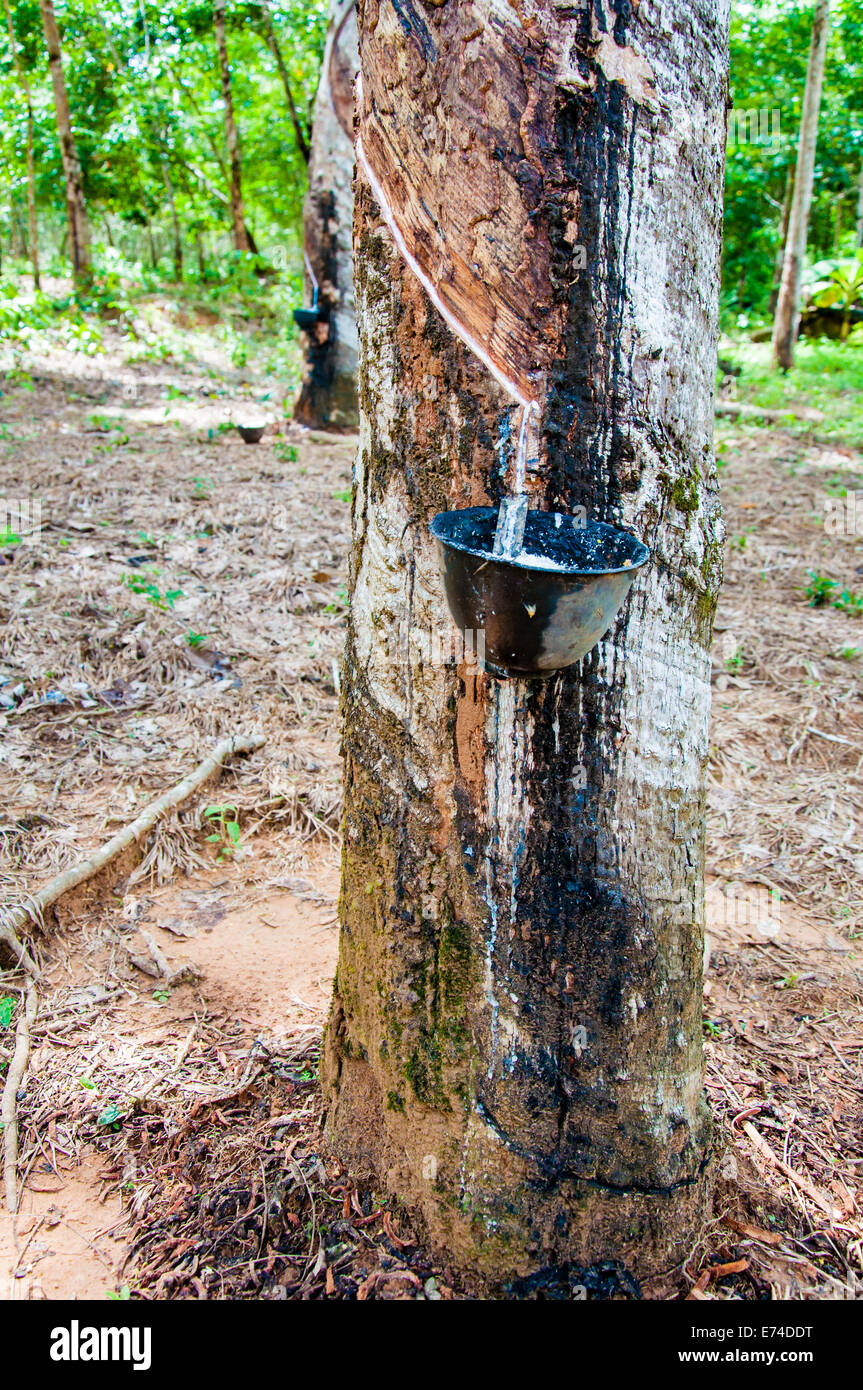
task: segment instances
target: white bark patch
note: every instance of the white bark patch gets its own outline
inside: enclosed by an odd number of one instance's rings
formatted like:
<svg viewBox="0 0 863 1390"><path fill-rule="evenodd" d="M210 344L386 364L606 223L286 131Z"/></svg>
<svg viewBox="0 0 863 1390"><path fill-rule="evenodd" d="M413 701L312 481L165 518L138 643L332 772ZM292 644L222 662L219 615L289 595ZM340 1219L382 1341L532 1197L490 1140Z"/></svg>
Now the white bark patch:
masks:
<svg viewBox="0 0 863 1390"><path fill-rule="evenodd" d="M635 53L633 49L618 46L610 34L604 34L595 53L595 60L608 80L622 83L633 101L655 111L659 109L657 94L653 85L655 79L653 71L648 61Z"/></svg>
<svg viewBox="0 0 863 1390"><path fill-rule="evenodd" d="M376 702L411 730L420 725L424 732L446 726L445 710L452 686L452 664L437 658L441 649L446 655L446 643L434 644L433 637L448 634L453 626L442 602L439 570L430 537L417 537L403 479L396 475L379 504L369 508L353 601L354 609L368 615L368 620L354 626L354 642L358 659L366 671ZM417 785L426 788L427 778L417 770Z"/></svg>
<svg viewBox="0 0 863 1390"><path fill-rule="evenodd" d="M516 1019L502 1016L513 997L502 982L496 980L496 958L501 940L509 941L516 926L518 882L532 811L527 792L532 763L534 719L525 712L525 687L520 681L494 681L486 722L486 738L490 753L486 766L486 802L488 810L486 864L486 898L490 913L490 928L486 959L486 996L491 1009L491 1044L488 1073L491 1077L501 1055L500 1034L506 1033L509 1057L513 1057L520 1043ZM509 970L505 967L502 973L505 980ZM509 951L507 947L506 967L509 963Z"/></svg>

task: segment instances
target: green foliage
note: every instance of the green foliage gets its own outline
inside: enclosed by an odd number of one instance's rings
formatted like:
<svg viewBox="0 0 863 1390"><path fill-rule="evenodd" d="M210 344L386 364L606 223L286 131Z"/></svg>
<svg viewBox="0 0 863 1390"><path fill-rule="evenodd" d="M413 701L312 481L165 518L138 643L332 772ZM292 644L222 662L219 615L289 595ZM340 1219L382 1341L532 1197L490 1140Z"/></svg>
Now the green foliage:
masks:
<svg viewBox="0 0 863 1390"><path fill-rule="evenodd" d="M262 253L238 268L231 245L227 192L227 156L212 6L192 0L166 7L147 0L66 0L57 10L72 122L92 231L96 276L79 308L114 313L119 286L112 276L117 259L136 269L139 278L153 281L174 278L173 202L179 227L184 279L208 288L254 275L265 263L280 271L301 270L300 220L306 185L306 170L260 4L232 0L227 9L227 38L235 112L241 144L246 220ZM63 178L52 91L37 0L10 0L15 38L32 93L37 200L43 270L68 274ZM23 267L27 234L26 167L27 115L16 78L5 18L0 31L0 236ZM269 10L301 125L307 137L325 35L325 0L272 0Z"/></svg>
<svg viewBox="0 0 863 1390"><path fill-rule="evenodd" d="M780 135L776 141L730 143L727 155L722 301L726 323L744 327L767 317L776 257L780 250L781 211L795 163L814 6L810 0L733 0L731 27L731 93L734 109L768 112L780 110ZM809 243L813 260L854 252L857 185L863 158L863 13L858 0L834 0L821 109Z"/></svg>

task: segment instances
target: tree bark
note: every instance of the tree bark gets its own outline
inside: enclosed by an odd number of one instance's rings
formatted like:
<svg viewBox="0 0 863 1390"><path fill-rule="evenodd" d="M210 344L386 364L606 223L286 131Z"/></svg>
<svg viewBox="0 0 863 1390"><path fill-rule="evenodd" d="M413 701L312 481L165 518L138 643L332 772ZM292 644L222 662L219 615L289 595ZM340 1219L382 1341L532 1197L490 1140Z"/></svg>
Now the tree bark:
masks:
<svg viewBox="0 0 863 1390"><path fill-rule="evenodd" d="M224 112L224 119L229 171L229 191L233 241L236 251L252 251L251 241L245 225L242 190L242 165L239 139L234 113L230 69L228 59L225 26L226 0L214 0L214 28L218 53Z"/></svg>
<svg viewBox="0 0 863 1390"><path fill-rule="evenodd" d="M182 283L183 277L183 250L181 229L176 206L176 201L168 157L164 154L161 161L163 177L170 212L172 227L174 275L175 282Z"/></svg>
<svg viewBox="0 0 863 1390"><path fill-rule="evenodd" d="M358 351L352 246L354 148L352 139L353 85L359 63L355 6L352 0L333 2L314 115L308 191L304 207L304 250L319 285L320 320L305 337L306 353L302 387L294 407L294 418L311 427L354 430L358 426L357 371Z"/></svg>
<svg viewBox="0 0 863 1390"><path fill-rule="evenodd" d="M813 183L819 117L829 26L829 0L817 0L813 23L799 138L794 190L791 207L782 276L773 328L772 349L774 365L786 370L793 366L795 341L799 330L801 273L805 256Z"/></svg>
<svg viewBox="0 0 863 1390"><path fill-rule="evenodd" d="M786 178L786 182L780 216L778 246L774 263L774 270L769 302L769 310L771 315L775 314L781 282L788 232L788 228L794 185L794 171L789 163Z"/></svg>
<svg viewBox="0 0 863 1390"><path fill-rule="evenodd" d="M345 802L340 956L323 1066L329 1139L345 1162L399 1196L416 1214L425 1239L455 1267L495 1284L538 1274L567 1288L597 1261L614 1260L621 1282L666 1268L686 1254L709 1201L711 1124L702 1084L701 1014L705 795L711 632L723 542L712 441L729 0L656 0L648 10L621 3L562 9L551 0L520 6L485 0L433 7L410 0L363 0L355 256L360 336L360 443L355 480L350 614L343 679ZM542 406L541 456L527 468L533 507L586 514L634 530L654 554L610 631L580 663L543 681L496 680L464 660L435 660L434 646L452 631L428 523L438 510L494 503L511 488L517 396ZM434 286L435 304L405 262L404 251Z"/></svg>
<svg viewBox="0 0 863 1390"><path fill-rule="evenodd" d="M74 280L79 283L86 283L91 277L90 232L83 190L81 169L72 129L68 97L63 69L59 34L52 0L39 0L53 90L62 164L64 173L70 249Z"/></svg>
<svg viewBox="0 0 863 1390"><path fill-rule="evenodd" d="M14 30L9 0L4 0L10 46L17 78L25 102L27 115L27 148L26 152L29 249L35 289L40 290L40 276L38 230L36 211L34 157L33 145L34 141L34 119L30 86L21 59Z"/></svg>
<svg viewBox="0 0 863 1390"><path fill-rule="evenodd" d="M275 59L285 93L286 103L300 154L307 166L311 156L308 138L304 130L297 111L285 63L273 24L270 10L267 0L259 0L266 34L267 43Z"/></svg>

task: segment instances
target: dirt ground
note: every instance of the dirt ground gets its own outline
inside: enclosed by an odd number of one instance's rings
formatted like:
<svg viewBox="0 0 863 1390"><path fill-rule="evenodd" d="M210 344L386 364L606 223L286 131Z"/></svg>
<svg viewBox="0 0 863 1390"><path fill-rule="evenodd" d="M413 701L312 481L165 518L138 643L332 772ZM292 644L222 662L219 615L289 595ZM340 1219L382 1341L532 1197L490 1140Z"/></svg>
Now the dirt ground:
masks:
<svg viewBox="0 0 863 1390"><path fill-rule="evenodd" d="M286 422L266 383L229 368L201 325L184 324L186 362L135 363L119 334L105 333L105 355L56 350L19 359L0 400L0 498L39 497L42 529L0 549L0 885L10 905L95 848L194 767L223 736L264 732L263 749L229 761L220 779L160 823L140 860L121 861L59 903L33 941L44 966L30 1067L19 1098L21 1207L17 1220L0 1215L0 1297L450 1298L463 1292L449 1271L426 1264L404 1216L356 1184L326 1152L318 1133L317 1050L336 959L339 803L337 665L344 624L352 438L315 436ZM863 541L825 534L825 498L863 486L859 456L780 432L723 427L718 434L728 535L727 578L717 621L708 834L708 965L704 1006L709 1085L722 1145L716 1218L686 1263L644 1295L703 1299L850 1298L863 1294L861 994L861 810L863 618L806 603L806 570L830 575L853 591L861 582ZM231 424L259 418L268 425L260 444L244 445ZM18 1001L21 975L0 974L0 1000ZM0 1062L9 1065L15 1017L0 1029Z"/></svg>

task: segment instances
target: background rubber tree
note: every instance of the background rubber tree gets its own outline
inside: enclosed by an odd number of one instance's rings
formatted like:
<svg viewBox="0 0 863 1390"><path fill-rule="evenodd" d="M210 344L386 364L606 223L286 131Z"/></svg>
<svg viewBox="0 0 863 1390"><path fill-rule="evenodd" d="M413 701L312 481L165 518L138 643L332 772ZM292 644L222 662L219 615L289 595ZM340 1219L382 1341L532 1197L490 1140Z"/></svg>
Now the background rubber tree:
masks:
<svg viewBox="0 0 863 1390"><path fill-rule="evenodd" d="M786 370L793 366L794 346L799 328L801 275L805 258L814 173L820 107L829 29L830 0L816 0L799 137L794 189L788 225L781 282L773 327L772 346L774 365Z"/></svg>
<svg viewBox="0 0 863 1390"><path fill-rule="evenodd" d="M213 17L220 74L225 133L229 171L229 193L233 241L236 251L248 252L254 249L245 223L242 188L242 163L239 138L234 111L230 67L228 57L226 35L226 0L214 0Z"/></svg>
<svg viewBox="0 0 863 1390"><path fill-rule="evenodd" d="M564 11L550 0L506 9L489 0L433 8L406 0L364 0L359 11L361 68L355 260L360 330L360 441L355 480L350 616L343 677L345 797L340 956L323 1066L329 1139L341 1157L415 1210L427 1239L454 1265L498 1281L549 1266L564 1281L597 1260L617 1260L640 1276L684 1256L707 1204L711 1124L702 1086L701 1018L705 793L711 628L721 569L722 535L712 445L728 30L727 0L659 0L647 11L620 1ZM527 475L534 503L630 527L654 555L610 632L580 664L543 682L495 681L465 660L437 661L427 634L452 632L428 524L439 510L495 502L511 483L517 414L508 396L449 325L469 331L495 369L543 401L541 456ZM396 249L390 223L437 287L444 319Z"/></svg>
<svg viewBox="0 0 863 1390"><path fill-rule="evenodd" d="M34 121L32 97L29 82L21 59L15 34L9 0L4 0L5 11L10 48L13 58L16 76L26 108L27 127L26 146L28 220L28 251L32 268L34 286L38 291L40 284L39 249L35 189L34 148Z"/></svg>
<svg viewBox="0 0 863 1390"><path fill-rule="evenodd" d="M311 153L308 138L308 134L304 127L298 111L291 81L283 53L273 23L270 8L266 0L259 0L263 28L267 45L275 60L282 84L286 102L298 149L305 164L309 163Z"/></svg>
<svg viewBox="0 0 863 1390"><path fill-rule="evenodd" d="M64 178L69 235L69 245L74 279L78 284L86 283L91 277L90 231L84 196L81 169L71 122L69 101L63 67L59 33L52 0L39 0L51 79Z"/></svg>
<svg viewBox="0 0 863 1390"><path fill-rule="evenodd" d="M331 5L327 39L314 109L308 190L304 207L303 228L305 255L319 286L320 321L305 335L305 359L302 386L293 410L295 418L309 427L356 429L358 418L357 381L358 346L352 248L354 151L353 144L353 85L359 65L355 0L342 0ZM311 295L312 284L309 276L305 286Z"/></svg>

